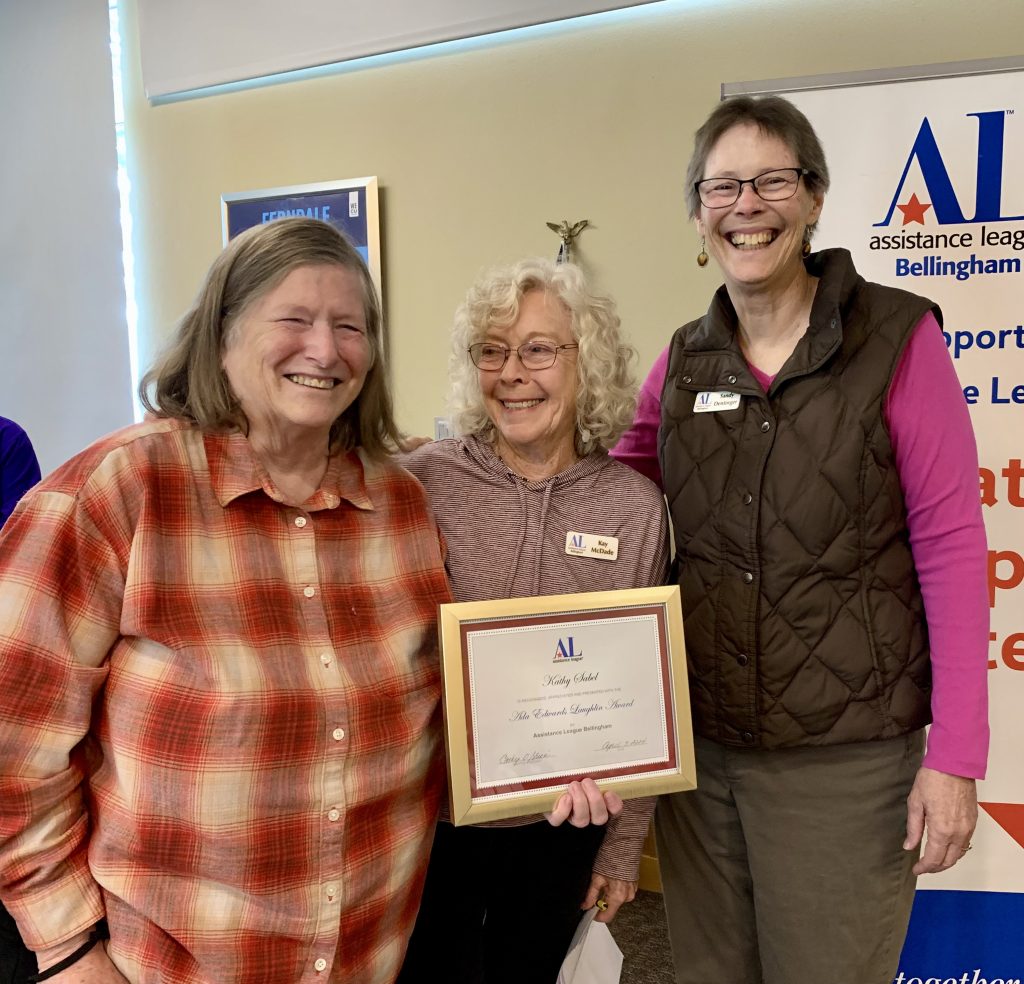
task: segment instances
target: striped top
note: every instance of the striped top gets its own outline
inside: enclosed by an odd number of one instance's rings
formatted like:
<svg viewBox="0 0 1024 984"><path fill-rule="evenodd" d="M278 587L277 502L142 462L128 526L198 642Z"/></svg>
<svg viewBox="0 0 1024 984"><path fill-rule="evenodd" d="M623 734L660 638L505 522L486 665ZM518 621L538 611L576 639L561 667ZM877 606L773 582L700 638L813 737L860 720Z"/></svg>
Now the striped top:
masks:
<svg viewBox="0 0 1024 984"><path fill-rule="evenodd" d="M442 785L435 625L437 605L448 600L440 539L419 485L395 465L371 462L354 453L332 457L320 489L300 508L287 506L241 434L206 434L180 421L161 420L130 427L97 443L56 471L22 501L0 537L0 891L30 948L44 948L69 938L108 915L111 959L130 982L386 984L395 978L414 921Z"/></svg>
<svg viewBox="0 0 1024 984"><path fill-rule="evenodd" d="M610 458L604 451L595 452L559 474L543 481L528 481L513 473L486 443L473 437L427 443L401 460L423 483L447 544L449 576L456 601L473 601L645 587L666 583L668 561L667 525L662 495L650 481ZM628 801L622 815L610 823L594 869L607 877L636 881L642 847L655 800L650 797ZM569 555L565 552L566 535L569 531L617 537L620 545L616 561ZM540 815L493 822L494 826L515 826L542 820Z"/></svg>

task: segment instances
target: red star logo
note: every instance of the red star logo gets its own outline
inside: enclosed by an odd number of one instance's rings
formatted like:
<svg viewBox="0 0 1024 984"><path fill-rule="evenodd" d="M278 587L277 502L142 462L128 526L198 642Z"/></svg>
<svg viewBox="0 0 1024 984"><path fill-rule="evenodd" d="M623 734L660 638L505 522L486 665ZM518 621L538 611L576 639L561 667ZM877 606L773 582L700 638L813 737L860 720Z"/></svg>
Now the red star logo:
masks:
<svg viewBox="0 0 1024 984"><path fill-rule="evenodd" d="M898 204L897 206L903 213L903 225L905 226L913 221L923 225L925 212L932 207L930 203L921 203L914 192L906 204Z"/></svg>
<svg viewBox="0 0 1024 984"><path fill-rule="evenodd" d="M978 804L1024 849L1024 805L1000 803L984 803Z"/></svg>

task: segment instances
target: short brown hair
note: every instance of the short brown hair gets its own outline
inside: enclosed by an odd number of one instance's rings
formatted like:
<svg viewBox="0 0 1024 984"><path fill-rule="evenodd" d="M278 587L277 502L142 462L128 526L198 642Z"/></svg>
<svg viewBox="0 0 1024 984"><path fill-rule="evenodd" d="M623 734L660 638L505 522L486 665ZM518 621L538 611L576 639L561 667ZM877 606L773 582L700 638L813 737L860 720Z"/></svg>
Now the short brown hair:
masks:
<svg viewBox="0 0 1024 984"><path fill-rule="evenodd" d="M685 192L689 218L698 218L700 210L700 201L695 186L703 177L707 159L715 145L725 132L735 126L748 124L758 127L762 133L778 138L792 150L801 168L810 172L804 178L807 189L813 194L824 194L828 189L830 181L824 151L810 121L795 105L780 96L735 96L720 102L695 134L693 152L687 169Z"/></svg>
<svg viewBox="0 0 1024 984"><path fill-rule="evenodd" d="M302 266L333 265L355 272L361 284L372 363L359 396L332 425L330 436L332 450L347 450L360 445L372 458L384 455L396 446L400 436L393 418L392 402L383 355L383 328L381 307L376 288L361 255L335 227L319 220L293 216L248 229L230 242L212 265L192 307L179 324L175 340L140 382L139 395L143 405L157 416L186 419L209 431L230 428L248 429L248 422L221 366L226 338L249 306L282 282L290 272Z"/></svg>

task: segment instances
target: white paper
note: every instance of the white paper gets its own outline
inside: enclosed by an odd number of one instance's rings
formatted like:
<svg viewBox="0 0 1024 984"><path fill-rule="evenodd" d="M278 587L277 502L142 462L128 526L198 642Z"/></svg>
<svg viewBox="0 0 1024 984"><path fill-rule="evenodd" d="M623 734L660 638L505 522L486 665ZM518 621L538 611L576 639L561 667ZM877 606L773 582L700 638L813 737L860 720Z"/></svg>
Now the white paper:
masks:
<svg viewBox="0 0 1024 984"><path fill-rule="evenodd" d="M617 984L620 980L623 957L606 924L594 922L598 911L596 907L589 910L581 920L559 973L557 984Z"/></svg>
<svg viewBox="0 0 1024 984"><path fill-rule="evenodd" d="M655 614L630 614L615 618L568 620L549 625L489 628L470 632L467 641L472 712L475 782L482 789L574 774L595 774L606 769L637 768L661 763L671 772L658 624Z"/></svg>

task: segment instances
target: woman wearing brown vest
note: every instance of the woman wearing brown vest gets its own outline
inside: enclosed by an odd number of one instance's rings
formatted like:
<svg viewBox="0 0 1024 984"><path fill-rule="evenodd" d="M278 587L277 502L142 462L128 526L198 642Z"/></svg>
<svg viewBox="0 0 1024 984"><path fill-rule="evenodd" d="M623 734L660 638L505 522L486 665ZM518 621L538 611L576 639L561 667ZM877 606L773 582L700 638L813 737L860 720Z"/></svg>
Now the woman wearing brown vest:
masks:
<svg viewBox="0 0 1024 984"><path fill-rule="evenodd" d="M634 427L620 442L615 456L662 482L672 513L682 590L696 734L699 789L661 799L657 816L658 841L677 979L682 984L890 983L896 970L918 875L950 868L968 851L978 812L974 779L983 778L987 751L985 541L977 489L977 456L968 413L940 331L938 309L924 298L863 281L845 249L811 252L810 241L830 184L823 150L807 118L781 97L723 101L698 131L686 181L689 210L700 238L699 266L713 257L725 280L704 316L678 330L644 385Z"/></svg>

